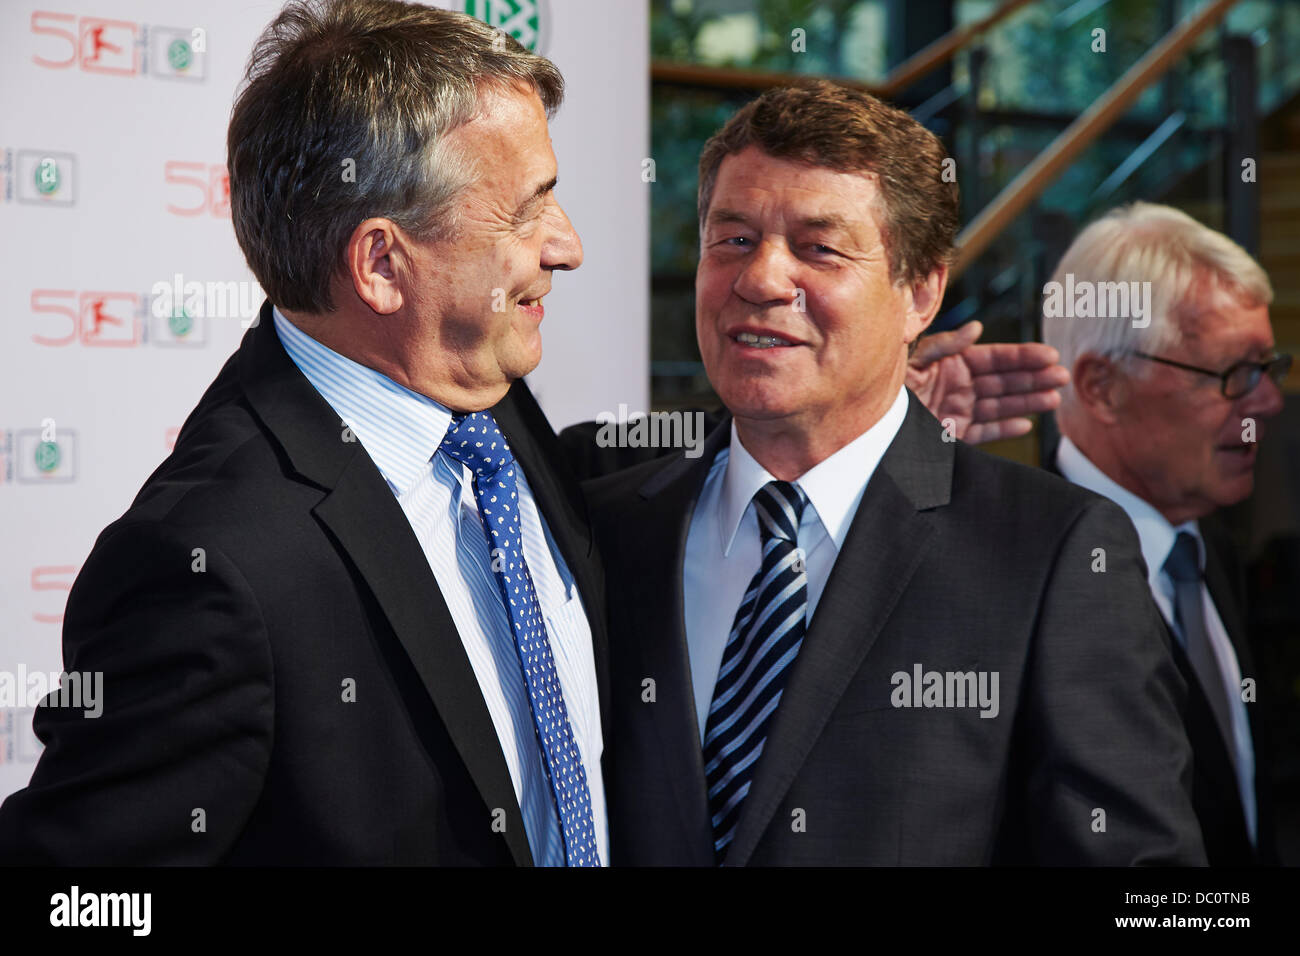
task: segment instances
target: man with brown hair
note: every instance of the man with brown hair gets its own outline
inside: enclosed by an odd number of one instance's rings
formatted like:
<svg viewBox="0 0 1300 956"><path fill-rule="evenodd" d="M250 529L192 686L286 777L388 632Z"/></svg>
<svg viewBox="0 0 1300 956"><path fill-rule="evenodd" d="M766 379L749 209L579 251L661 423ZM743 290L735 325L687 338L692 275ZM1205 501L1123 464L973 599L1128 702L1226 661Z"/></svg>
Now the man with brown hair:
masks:
<svg viewBox="0 0 1300 956"><path fill-rule="evenodd" d="M696 335L710 381L733 416L708 437L702 457L662 459L588 484L587 491L609 581L612 725L606 771L615 864L1200 864L1205 858L1189 795L1190 751L1178 714L1184 689L1145 581L1134 531L1114 504L1043 473L955 443L904 385L909 349L940 308L957 221L957 186L942 180L942 144L911 118L865 94L822 83L770 91L741 109L705 147L699 174L701 253L696 279Z"/></svg>

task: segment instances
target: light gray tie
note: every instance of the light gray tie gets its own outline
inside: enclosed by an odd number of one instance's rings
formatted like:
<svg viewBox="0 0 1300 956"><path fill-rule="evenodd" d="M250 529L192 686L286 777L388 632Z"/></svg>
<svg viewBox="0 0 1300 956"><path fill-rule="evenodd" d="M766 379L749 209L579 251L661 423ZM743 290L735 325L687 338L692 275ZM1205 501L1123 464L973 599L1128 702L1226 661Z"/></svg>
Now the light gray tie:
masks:
<svg viewBox="0 0 1300 956"><path fill-rule="evenodd" d="M1235 767L1238 761L1237 748L1225 686L1205 621L1201 593L1203 580L1199 563L1199 551L1196 538L1190 533L1180 532L1163 566L1175 585L1175 622L1189 660L1207 698Z"/></svg>

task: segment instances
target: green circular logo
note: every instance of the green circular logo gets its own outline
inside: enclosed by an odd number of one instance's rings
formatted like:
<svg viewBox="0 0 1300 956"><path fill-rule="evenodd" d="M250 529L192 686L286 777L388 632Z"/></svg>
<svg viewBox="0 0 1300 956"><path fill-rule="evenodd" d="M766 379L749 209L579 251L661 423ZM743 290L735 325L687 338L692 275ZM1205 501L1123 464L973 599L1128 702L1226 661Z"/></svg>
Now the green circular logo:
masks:
<svg viewBox="0 0 1300 956"><path fill-rule="evenodd" d="M60 463L61 455L58 445L54 442L42 442L36 446L35 455L35 464L39 471L46 473L54 471Z"/></svg>
<svg viewBox="0 0 1300 956"><path fill-rule="evenodd" d="M168 322L169 328L173 335L179 338L183 338L192 332L194 325L192 317L183 308L177 310L169 317Z"/></svg>
<svg viewBox="0 0 1300 956"><path fill-rule="evenodd" d="M188 41L179 38L172 41L167 48L167 58L173 69L180 70L188 69L192 62L193 58L191 45Z"/></svg>
<svg viewBox="0 0 1300 956"><path fill-rule="evenodd" d="M37 190L44 195L51 195L57 191L61 182L61 175L57 162L53 159L48 157L41 160L37 165L34 178Z"/></svg>
<svg viewBox="0 0 1300 956"><path fill-rule="evenodd" d="M483 21L504 35L509 34L530 52L541 53L544 46L544 35L546 31L541 9L541 0L462 0L462 11ZM503 45L496 48L503 50Z"/></svg>

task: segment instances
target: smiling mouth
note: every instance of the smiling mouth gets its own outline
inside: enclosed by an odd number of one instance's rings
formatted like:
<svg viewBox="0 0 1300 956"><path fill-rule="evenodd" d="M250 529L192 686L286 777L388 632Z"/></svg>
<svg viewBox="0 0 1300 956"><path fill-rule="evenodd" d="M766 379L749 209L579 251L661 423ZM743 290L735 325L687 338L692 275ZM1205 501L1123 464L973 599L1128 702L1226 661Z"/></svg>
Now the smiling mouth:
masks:
<svg viewBox="0 0 1300 956"><path fill-rule="evenodd" d="M542 304L542 297L520 300L517 304L517 309L524 312L528 317L530 321L540 323L544 317L544 307Z"/></svg>
<svg viewBox="0 0 1300 956"><path fill-rule="evenodd" d="M760 335L748 332L740 332L730 337L738 343L752 348L765 349L793 346L795 344L778 336Z"/></svg>

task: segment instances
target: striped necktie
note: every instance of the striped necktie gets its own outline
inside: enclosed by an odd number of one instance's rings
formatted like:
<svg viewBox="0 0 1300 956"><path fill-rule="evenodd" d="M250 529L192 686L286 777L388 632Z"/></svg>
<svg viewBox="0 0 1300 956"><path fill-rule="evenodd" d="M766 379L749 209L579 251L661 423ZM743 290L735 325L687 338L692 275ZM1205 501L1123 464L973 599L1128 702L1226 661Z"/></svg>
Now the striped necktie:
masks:
<svg viewBox="0 0 1300 956"><path fill-rule="evenodd" d="M703 748L716 861L721 865L740 818L741 808L751 786L753 774L782 694L787 671L798 652L806 631L807 577L803 554L797 547L797 533L806 499L802 490L786 481L769 481L753 498L761 535L762 563L747 589L737 613L724 651L706 724Z"/></svg>
<svg viewBox="0 0 1300 956"><path fill-rule="evenodd" d="M584 764L570 723L542 611L523 552L515 460L491 413L486 411L454 416L440 450L471 469L478 508L492 556L492 569L504 601L526 685L534 725L543 754L561 826L568 866L600 866L592 807Z"/></svg>

